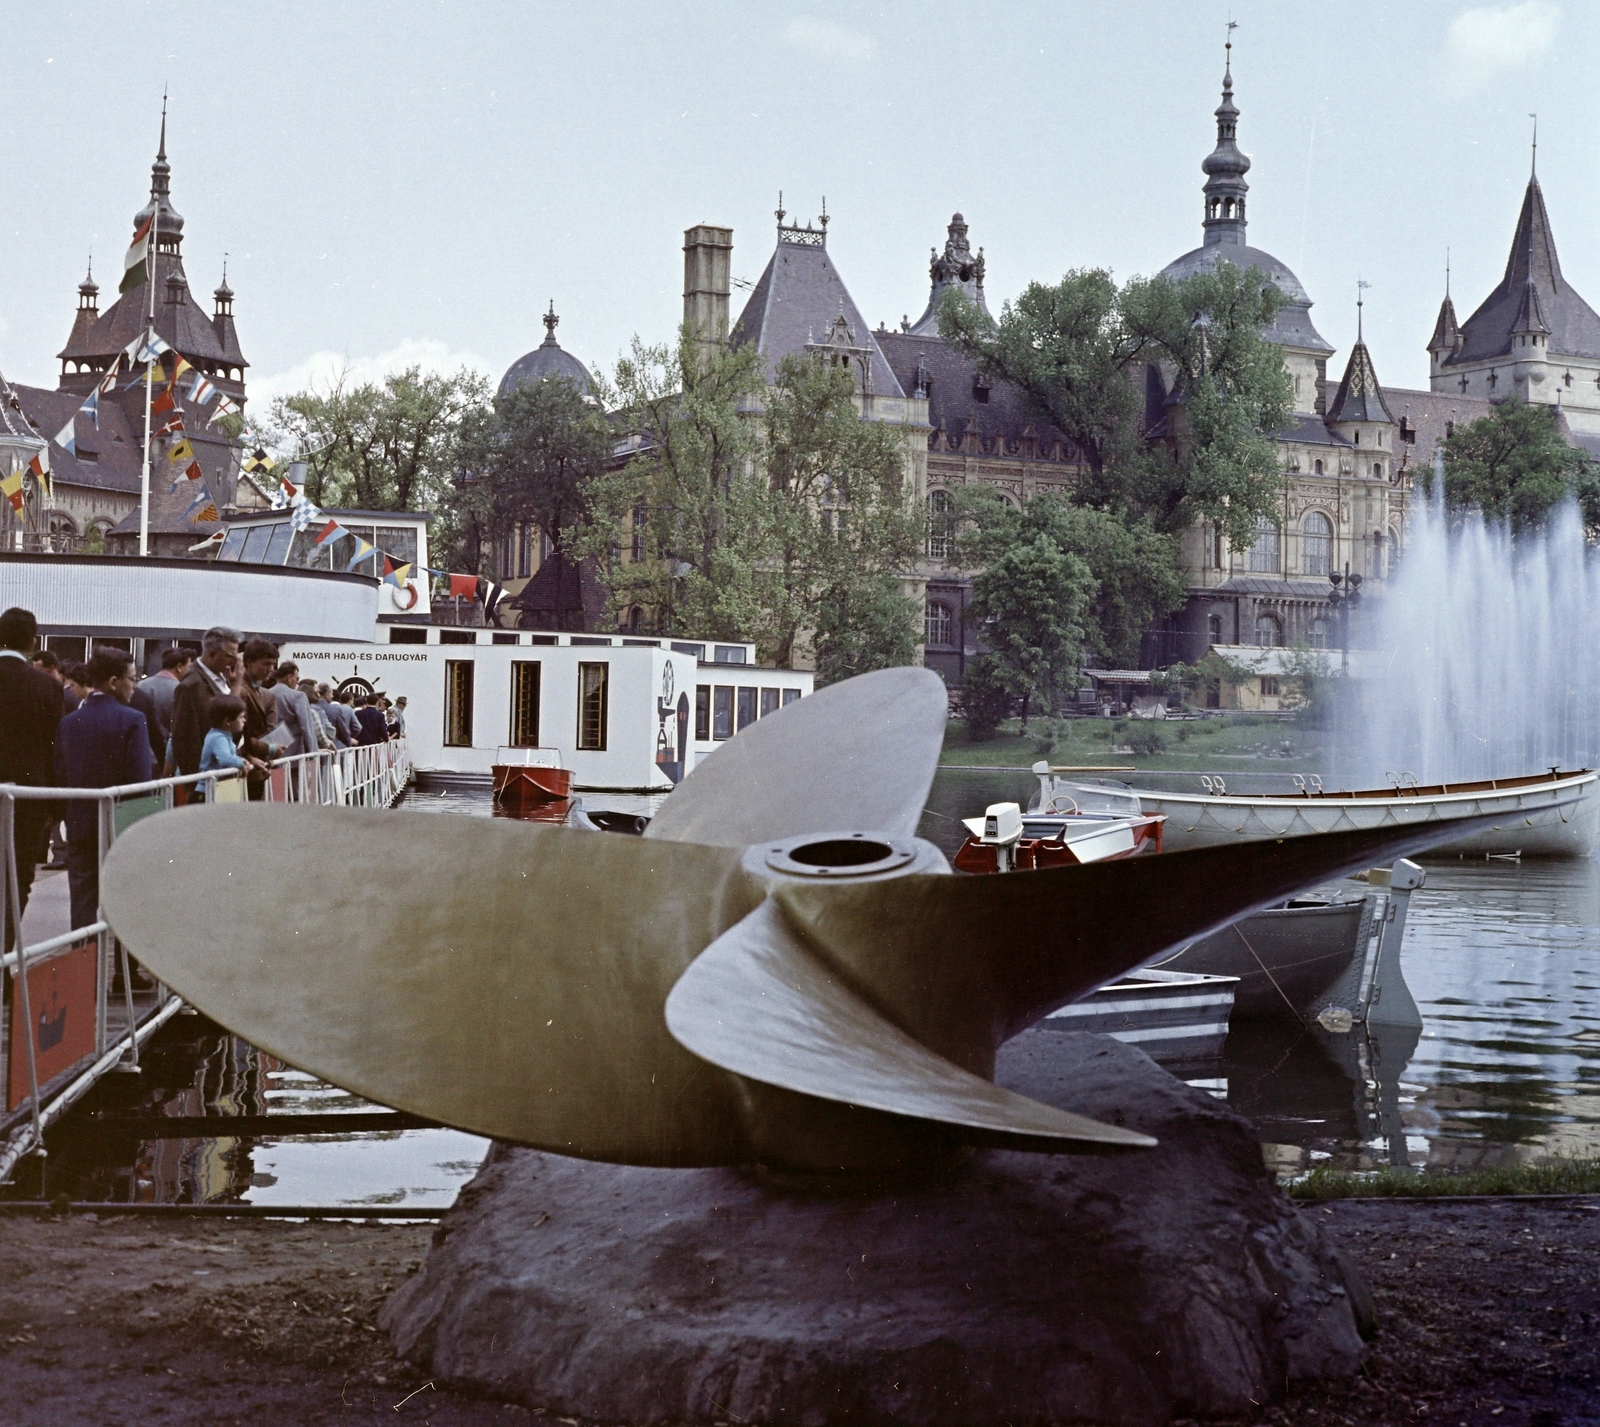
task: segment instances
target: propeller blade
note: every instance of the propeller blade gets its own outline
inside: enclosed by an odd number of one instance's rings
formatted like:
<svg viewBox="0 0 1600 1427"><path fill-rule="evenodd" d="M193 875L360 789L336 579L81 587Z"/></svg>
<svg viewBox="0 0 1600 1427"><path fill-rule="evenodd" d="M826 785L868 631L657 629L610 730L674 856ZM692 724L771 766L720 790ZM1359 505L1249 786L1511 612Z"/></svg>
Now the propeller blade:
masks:
<svg viewBox="0 0 1600 1427"><path fill-rule="evenodd" d="M492 820L256 804L184 809L144 820L116 841L101 872L107 918L131 953L187 1000L253 1045L369 1099L462 1129L581 1157L660 1165L728 1163L749 1157L741 1132L741 1083L680 1047L666 1029L661 1008L673 984L704 947L753 908L764 896L727 850Z"/></svg>
<svg viewBox="0 0 1600 1427"><path fill-rule="evenodd" d="M1040 1104L959 1067L929 1050L883 1017L810 952L770 900L714 941L679 979L666 1001L666 1022L675 1039L702 1058L745 1077L812 1097L973 1132L987 1142L1062 1152L1086 1145L1096 1149L1150 1147L1155 1139ZM780 1113L769 1117L761 1136L777 1145L802 1138L810 1127L782 1125ZM818 1112L803 1101L793 1110L811 1120Z"/></svg>
<svg viewBox="0 0 1600 1427"><path fill-rule="evenodd" d="M904 838L914 835L940 755L948 712L948 693L942 681L928 669L907 667L878 671L841 682L795 702L745 728L685 777L647 827L646 838L732 847L840 828L877 831Z"/></svg>
<svg viewBox="0 0 1600 1427"><path fill-rule="evenodd" d="M869 993L874 1006L916 1041L971 1072L988 1077L999 1045L1060 1006L1176 947L1315 884L1459 838L1469 830L1504 821L1504 815L1230 844L1079 866L987 876L913 875L853 885L786 881L772 895L824 966Z"/></svg>

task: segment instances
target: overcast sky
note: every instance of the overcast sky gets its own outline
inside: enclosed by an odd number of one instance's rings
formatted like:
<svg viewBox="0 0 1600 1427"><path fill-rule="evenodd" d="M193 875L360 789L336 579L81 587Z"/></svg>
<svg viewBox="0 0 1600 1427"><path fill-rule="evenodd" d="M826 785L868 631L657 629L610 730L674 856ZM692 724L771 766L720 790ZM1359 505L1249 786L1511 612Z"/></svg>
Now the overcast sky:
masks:
<svg viewBox="0 0 1600 1427"><path fill-rule="evenodd" d="M771 253L777 192L802 220L827 203L830 251L870 323L918 316L927 298L927 255L958 208L987 254L990 305L1080 265L1149 274L1200 242L1202 159L1213 148L1225 21L1232 13L1240 144L1252 158L1249 238L1299 273L1340 371L1355 331L1356 277L1367 279L1366 335L1385 383L1426 386L1426 344L1443 290L1447 244L1463 319L1500 278L1529 167L1530 110L1540 113L1539 169L1567 279L1600 307L1599 6L1575 0L1497 4L1175 0L1141 3L646 3L146 5L15 6L6 23L7 244L0 272L0 367L10 379L52 387L90 248L102 286L111 287L148 186L163 84L171 85L168 149L190 283L208 312L226 251L253 399L292 389L347 363L354 372L470 363L495 376L543 337L538 316L553 297L564 347L607 370L634 334L664 341L681 318L682 230L701 221L733 227L735 278L755 281Z"/></svg>

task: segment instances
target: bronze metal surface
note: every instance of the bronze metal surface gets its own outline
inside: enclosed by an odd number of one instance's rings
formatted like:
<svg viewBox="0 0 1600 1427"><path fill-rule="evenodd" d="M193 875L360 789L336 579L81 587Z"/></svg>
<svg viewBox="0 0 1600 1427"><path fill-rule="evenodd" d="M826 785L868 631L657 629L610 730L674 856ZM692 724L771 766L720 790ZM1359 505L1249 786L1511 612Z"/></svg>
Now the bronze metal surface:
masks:
<svg viewBox="0 0 1600 1427"><path fill-rule="evenodd" d="M649 823L645 838L741 848L756 842L846 827L908 838L915 833L940 756L948 711L948 692L943 682L927 668L886 669L831 685L749 725L693 769Z"/></svg>

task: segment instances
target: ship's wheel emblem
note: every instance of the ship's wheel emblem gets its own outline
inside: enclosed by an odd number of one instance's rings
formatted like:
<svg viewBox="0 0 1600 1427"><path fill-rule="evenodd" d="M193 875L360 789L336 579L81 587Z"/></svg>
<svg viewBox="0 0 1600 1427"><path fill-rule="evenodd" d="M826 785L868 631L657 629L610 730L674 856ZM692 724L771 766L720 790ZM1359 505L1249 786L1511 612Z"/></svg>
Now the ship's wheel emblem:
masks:
<svg viewBox="0 0 1600 1427"><path fill-rule="evenodd" d="M663 703L670 703L673 697L675 686L673 662L669 661L663 667L661 690L661 698Z"/></svg>

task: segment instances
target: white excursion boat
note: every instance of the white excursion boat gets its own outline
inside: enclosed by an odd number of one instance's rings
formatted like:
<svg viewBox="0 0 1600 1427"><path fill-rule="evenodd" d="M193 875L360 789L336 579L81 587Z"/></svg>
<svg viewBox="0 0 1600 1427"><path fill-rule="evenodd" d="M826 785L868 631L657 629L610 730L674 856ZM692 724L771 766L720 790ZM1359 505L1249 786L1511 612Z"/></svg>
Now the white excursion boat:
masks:
<svg viewBox="0 0 1600 1427"><path fill-rule="evenodd" d="M1057 777L1043 762L1031 770L1040 778L1040 793L1029 811L1047 809L1062 798L1094 798L1103 806L1117 806L1128 813L1163 814L1162 848L1168 852L1243 840L1260 840L1341 830L1364 829L1503 813L1504 823L1434 849L1427 856L1475 856L1584 857L1593 854L1600 836L1600 773L1587 769L1508 778L1419 786L1413 782L1384 788L1329 792L1317 778L1297 778L1295 793L1248 796L1228 793L1223 778L1202 778L1202 793L1138 790L1078 783Z"/></svg>

